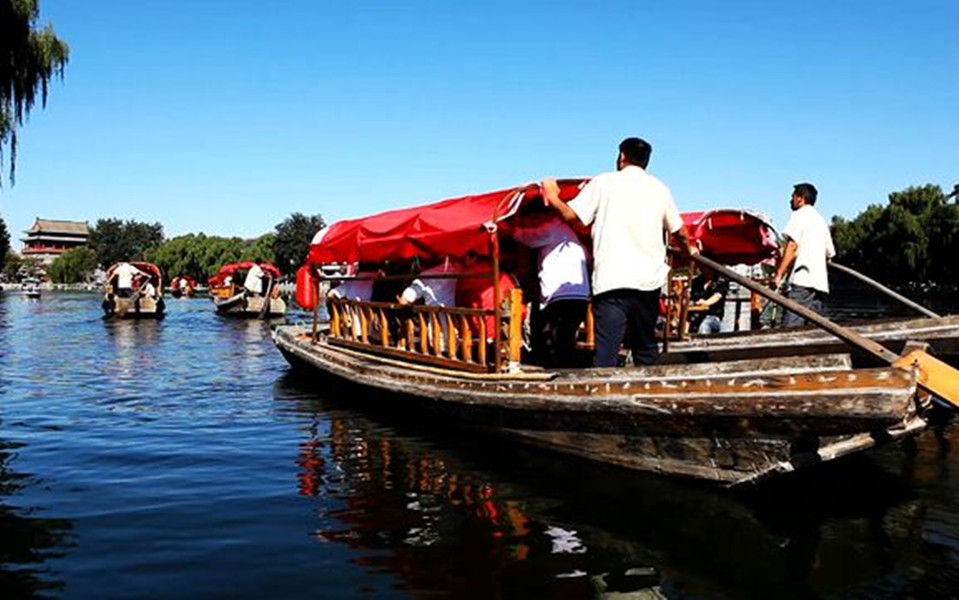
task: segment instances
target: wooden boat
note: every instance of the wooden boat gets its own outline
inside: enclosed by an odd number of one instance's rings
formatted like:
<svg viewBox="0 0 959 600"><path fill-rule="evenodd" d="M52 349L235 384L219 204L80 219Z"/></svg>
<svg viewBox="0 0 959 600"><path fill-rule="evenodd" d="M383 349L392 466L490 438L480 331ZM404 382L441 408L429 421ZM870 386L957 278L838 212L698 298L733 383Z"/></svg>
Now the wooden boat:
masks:
<svg viewBox="0 0 959 600"><path fill-rule="evenodd" d="M277 267L268 263L258 263L266 275L265 294L255 294L244 288L241 280L255 263L251 261L224 264L208 282L210 293L217 313L222 315L249 318L257 317L264 318L283 316L286 312L286 303L279 293L279 289L276 285L281 275Z"/></svg>
<svg viewBox="0 0 959 600"><path fill-rule="evenodd" d="M127 263L116 263L107 270L106 277L106 282L102 307L107 318L160 318L164 316L165 306L162 294L162 274L156 265L145 262L131 262ZM134 279L134 287L127 292L118 288L117 268L124 264L130 264L140 272Z"/></svg>
<svg viewBox="0 0 959 600"><path fill-rule="evenodd" d="M191 277L187 275L182 275L171 280L169 288L171 295L175 298L186 297L191 298L195 295L196 285L196 281Z"/></svg>
<svg viewBox="0 0 959 600"><path fill-rule="evenodd" d="M41 298L41 292L39 280L33 277L24 279L21 286L22 294L25 297L31 299L37 299Z"/></svg>
<svg viewBox="0 0 959 600"><path fill-rule="evenodd" d="M314 324L276 326L273 336L277 347L295 368L308 370L318 387L339 384L359 387L381 402L402 403L440 415L437 427L465 426L550 449L624 467L733 485L765 479L918 433L925 428L934 397L959 401L959 373L915 347L903 357L856 333L831 323L768 289L755 288L870 355L875 365L854 368L848 353L704 362L688 353L685 364L622 368L546 369L523 364L521 327L522 293L517 289L502 297L497 286L501 239L509 235L509 218L543 204L537 184L458 199L337 223L316 235L308 259L314 277L312 298L318 298L323 264L360 261L400 263L414 257L425 260L473 251L485 252L492 258L493 273L458 273L456 277L492 277L498 310L427 306L402 306L389 302L328 299L329 330L320 331L318 302L314 304ZM493 343L478 342L469 322L489 315L495 318ZM567 201L581 189L582 180L561 181L561 198ZM722 246L699 234L696 239L715 257L723 257ZM695 259L732 277L740 277L712 258ZM587 326L586 351L592 343ZM761 235L752 241L764 246ZM742 285L756 285L743 278Z"/></svg>

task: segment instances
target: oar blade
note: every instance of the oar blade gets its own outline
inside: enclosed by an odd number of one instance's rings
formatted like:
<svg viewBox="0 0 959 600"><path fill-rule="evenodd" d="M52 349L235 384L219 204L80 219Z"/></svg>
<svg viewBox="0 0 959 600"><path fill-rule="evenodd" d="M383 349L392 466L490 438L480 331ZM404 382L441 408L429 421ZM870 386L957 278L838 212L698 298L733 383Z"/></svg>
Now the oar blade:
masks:
<svg viewBox="0 0 959 600"><path fill-rule="evenodd" d="M936 358L922 350L917 349L910 352L895 362L893 366L906 367L919 367L919 385L955 407L959 408L959 370Z"/></svg>

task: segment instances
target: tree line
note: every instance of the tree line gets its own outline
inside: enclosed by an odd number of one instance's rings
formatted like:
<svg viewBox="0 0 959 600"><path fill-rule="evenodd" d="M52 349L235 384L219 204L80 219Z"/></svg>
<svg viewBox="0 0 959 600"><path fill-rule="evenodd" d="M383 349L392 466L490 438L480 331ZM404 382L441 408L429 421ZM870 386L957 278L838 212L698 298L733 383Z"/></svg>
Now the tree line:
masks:
<svg viewBox="0 0 959 600"><path fill-rule="evenodd" d="M833 217L831 227L837 254L836 261L872 277L878 281L905 292L956 291L959 286L959 263L956 258L959 253L959 207L955 190L948 194L937 185L925 185L891 193L886 205L871 205L850 221L840 217Z"/></svg>
<svg viewBox="0 0 959 600"><path fill-rule="evenodd" d="M88 244L69 250L54 260L46 269L47 276L55 283L76 283L90 280L98 268L104 269L120 261L146 261L156 264L167 277L189 276L203 283L223 265L233 262L257 260L274 264L286 275L292 274L304 262L313 236L326 225L321 215L306 216L300 213L295 213L276 226L273 231L251 240L244 240L238 237L209 236L202 233L181 235L171 239L165 239L162 224L110 218L98 220L91 229ZM20 269L30 260L9 251L9 236L4 222L0 218L0 267L12 281Z"/></svg>

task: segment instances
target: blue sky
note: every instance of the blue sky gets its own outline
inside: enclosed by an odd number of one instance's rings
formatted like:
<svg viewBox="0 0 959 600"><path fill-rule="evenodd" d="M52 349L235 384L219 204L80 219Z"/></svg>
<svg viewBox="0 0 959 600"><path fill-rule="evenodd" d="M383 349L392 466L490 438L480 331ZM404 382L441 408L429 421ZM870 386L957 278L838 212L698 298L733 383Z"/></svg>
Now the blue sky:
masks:
<svg viewBox="0 0 959 600"><path fill-rule="evenodd" d="M809 180L819 187L821 213L851 217L870 204L885 202L889 192L929 183L948 188L959 181L959 37L959 2L949 0L884 1L702 0L571 2L348 1L150 0L41 0L41 15L72 48L65 79L52 84L46 109L35 111L21 132L16 185L0 188L0 212L15 237L38 217L95 221L100 217L162 222L168 238L192 232L253 237L269 231L291 213L321 214L329 221L507 187L546 177L592 175L612 168L619 140L642 135L655 147L649 170L670 186L681 211L733 206L764 211L782 228L793 183Z"/></svg>

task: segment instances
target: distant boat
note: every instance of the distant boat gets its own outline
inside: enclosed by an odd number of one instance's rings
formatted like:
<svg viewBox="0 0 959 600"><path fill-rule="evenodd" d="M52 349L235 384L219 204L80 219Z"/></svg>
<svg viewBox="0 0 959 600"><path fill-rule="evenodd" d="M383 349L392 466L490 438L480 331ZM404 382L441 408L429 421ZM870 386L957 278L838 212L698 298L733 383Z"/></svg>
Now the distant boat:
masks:
<svg viewBox="0 0 959 600"><path fill-rule="evenodd" d="M162 295L162 276L158 266L144 262L122 262L112 265L106 272L106 283L102 305L106 318L163 318L165 306ZM133 266L138 273L134 274L131 287L120 287L122 269L121 265Z"/></svg>
<svg viewBox="0 0 959 600"><path fill-rule="evenodd" d="M169 288L171 295L175 298L179 298L183 296L190 297L194 296L196 288L196 281L191 277L187 275L182 275L171 280Z"/></svg>
<svg viewBox="0 0 959 600"><path fill-rule="evenodd" d="M286 312L286 303L279 294L278 281L281 275L277 267L268 263L258 263L265 275L263 282L264 290L263 294L251 292L244 287L241 282L248 272L256 263L249 261L226 264L208 281L211 296L218 314L239 317L259 317L263 318L283 316Z"/></svg>
<svg viewBox="0 0 959 600"><path fill-rule="evenodd" d="M41 295L40 283L38 279L30 277L23 280L21 287L22 293L26 298L39 299Z"/></svg>

